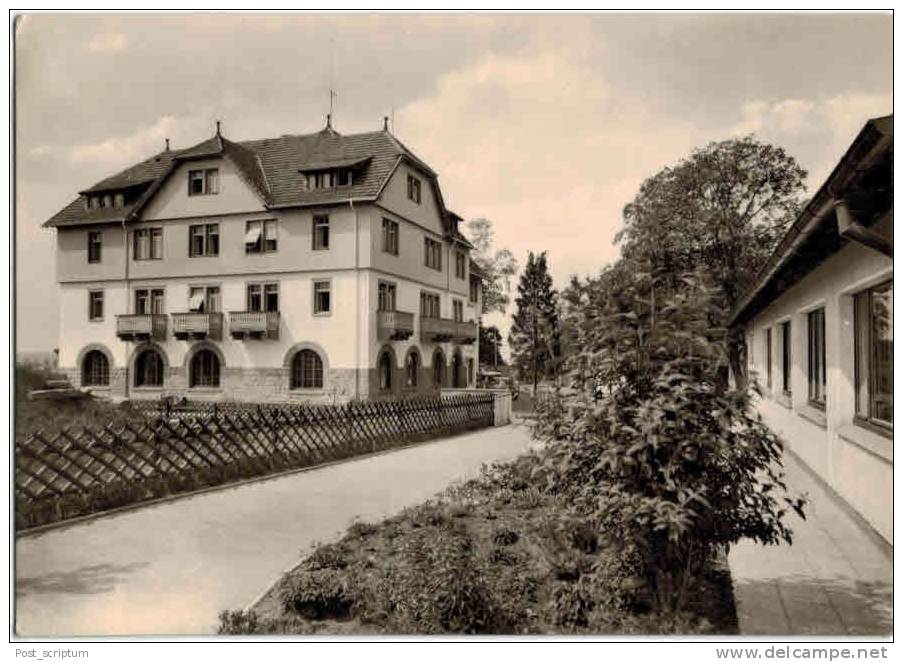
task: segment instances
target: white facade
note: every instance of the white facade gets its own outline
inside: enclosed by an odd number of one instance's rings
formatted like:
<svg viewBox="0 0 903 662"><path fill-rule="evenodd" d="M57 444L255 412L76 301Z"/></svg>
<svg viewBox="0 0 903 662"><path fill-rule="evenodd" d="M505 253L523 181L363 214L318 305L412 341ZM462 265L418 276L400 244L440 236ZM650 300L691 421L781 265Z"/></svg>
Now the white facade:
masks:
<svg viewBox="0 0 903 662"><path fill-rule="evenodd" d="M859 424L855 412L855 349L853 296L892 278L892 259L860 244L851 243L824 261L752 319L748 324L747 349L749 373L763 389L764 396L757 405L764 419L784 440L786 445L857 511L889 542L892 538L893 441L891 429L884 433ZM823 308L825 312L826 399L823 410L809 401L808 313ZM790 395L784 394L782 328L783 322L790 322ZM768 364L767 337L771 330L771 389L767 384Z"/></svg>

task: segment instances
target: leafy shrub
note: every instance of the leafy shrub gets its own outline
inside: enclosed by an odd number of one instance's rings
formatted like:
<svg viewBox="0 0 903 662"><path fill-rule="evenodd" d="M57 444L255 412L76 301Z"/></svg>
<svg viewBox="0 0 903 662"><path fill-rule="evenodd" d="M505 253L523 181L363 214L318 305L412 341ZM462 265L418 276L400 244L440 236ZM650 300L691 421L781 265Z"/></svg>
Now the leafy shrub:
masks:
<svg viewBox="0 0 903 662"><path fill-rule="evenodd" d="M535 433L550 443L544 470L579 515L595 522L601 534L615 532L606 541L616 556L637 559L641 585L649 587L656 611L678 619L690 588L720 549L746 536L766 544L792 540L783 518L790 508L802 514L803 500L787 495L780 468L782 446L778 438L750 411L748 392L725 390L718 376L724 365L723 335L709 323L716 317L709 291L698 277L677 278L667 273L656 276L639 264L621 264L577 292L573 323L580 351L569 359L567 370L568 391L560 390L543 402ZM582 622L575 605L582 605L580 595L563 592L558 597L568 623ZM558 549L552 565L567 572L571 562Z"/></svg>
<svg viewBox="0 0 903 662"><path fill-rule="evenodd" d="M356 597L350 575L335 569L320 569L291 575L281 587L281 601L284 608L311 620L334 619L347 618L350 614Z"/></svg>
<svg viewBox="0 0 903 662"><path fill-rule="evenodd" d="M512 545L519 540L519 536L517 532L508 528L503 527L496 530L493 534L492 539L494 544L498 546L507 546Z"/></svg>
<svg viewBox="0 0 903 662"><path fill-rule="evenodd" d="M340 543L322 544L316 546L306 560L305 565L309 568L314 570L341 569L346 568L348 564L347 556L348 550Z"/></svg>
<svg viewBox="0 0 903 662"><path fill-rule="evenodd" d="M368 522L357 521L348 528L347 536L355 538L366 538L378 532L378 528L374 523Z"/></svg>

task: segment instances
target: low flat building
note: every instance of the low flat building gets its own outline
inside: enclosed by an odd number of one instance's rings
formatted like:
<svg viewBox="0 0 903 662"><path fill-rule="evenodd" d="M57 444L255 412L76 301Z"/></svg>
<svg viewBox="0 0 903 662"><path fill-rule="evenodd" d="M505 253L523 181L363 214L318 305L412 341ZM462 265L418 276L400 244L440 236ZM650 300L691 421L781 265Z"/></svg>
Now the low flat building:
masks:
<svg viewBox="0 0 903 662"><path fill-rule="evenodd" d="M731 326L745 329L748 373L761 386L763 397L756 403L766 423L784 438L788 448L888 541L892 541L893 455L893 116L868 121L832 172L801 213L764 266L750 291L732 313Z"/></svg>
<svg viewBox="0 0 903 662"><path fill-rule="evenodd" d="M387 130L343 136L328 124L318 133L240 142L229 141L218 128L214 136L186 149L167 149L86 189L45 224L57 231L57 278L60 288L59 364L74 384L112 397L145 399L173 395L206 400L343 402L354 399L385 399L435 394L442 388L475 385L482 284L470 261L471 246L460 230L461 218L446 208L435 172Z"/></svg>

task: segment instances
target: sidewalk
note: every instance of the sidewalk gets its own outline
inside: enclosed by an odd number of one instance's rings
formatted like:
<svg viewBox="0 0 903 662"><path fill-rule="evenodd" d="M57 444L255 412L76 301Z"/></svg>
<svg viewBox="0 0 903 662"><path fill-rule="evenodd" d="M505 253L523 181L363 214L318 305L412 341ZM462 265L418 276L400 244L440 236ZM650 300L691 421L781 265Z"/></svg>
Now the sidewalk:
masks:
<svg viewBox="0 0 903 662"><path fill-rule="evenodd" d="M373 521L431 497L453 481L476 475L482 464L517 457L532 444L527 427L515 424L461 435L315 469L161 503L18 539L16 543L16 632L24 636L213 634L220 610L246 608L287 569L309 551L311 542L336 538L355 518Z"/></svg>
<svg viewBox="0 0 903 662"><path fill-rule="evenodd" d="M789 488L806 494L809 498L805 522L794 514L791 523L794 533L793 544L767 547L746 541L735 546L728 555L732 574L741 635L892 635L892 552L861 527L841 505L808 472L794 456L787 454L784 460Z"/></svg>

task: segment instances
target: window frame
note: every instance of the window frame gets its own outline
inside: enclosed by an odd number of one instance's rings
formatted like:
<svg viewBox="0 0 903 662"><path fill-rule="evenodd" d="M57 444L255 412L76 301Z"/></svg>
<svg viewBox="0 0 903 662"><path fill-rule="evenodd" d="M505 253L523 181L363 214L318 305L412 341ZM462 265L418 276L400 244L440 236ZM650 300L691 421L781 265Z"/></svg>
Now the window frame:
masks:
<svg viewBox="0 0 903 662"><path fill-rule="evenodd" d="M459 249L455 251L455 274L457 279L466 280L467 269L466 266L466 254Z"/></svg>
<svg viewBox="0 0 903 662"><path fill-rule="evenodd" d="M471 272L469 287L470 285L469 299L471 303L476 304L479 302L480 279L473 276Z"/></svg>
<svg viewBox="0 0 903 662"><path fill-rule="evenodd" d="M189 362L189 389L198 389L217 390L222 388L222 380L223 362L215 351L208 347L203 347L194 353ZM196 363L203 355L210 355L216 363L215 379L210 379L210 383L199 383L195 371Z"/></svg>
<svg viewBox="0 0 903 662"><path fill-rule="evenodd" d="M407 195L408 199L418 205L422 204L422 184L421 179L411 173L407 173Z"/></svg>
<svg viewBox="0 0 903 662"><path fill-rule="evenodd" d="M245 312L259 312L263 313L276 312L280 312L280 290L278 281L252 281L246 283L246 291ZM252 288L259 288L260 308L256 310L251 305ZM271 310L268 304L268 289L275 288L276 302L276 307Z"/></svg>
<svg viewBox="0 0 903 662"><path fill-rule="evenodd" d="M315 214L312 216L311 233L312 240L311 245L311 251L330 251L330 242L331 226L329 214ZM322 230L326 231L321 236Z"/></svg>
<svg viewBox="0 0 903 662"><path fill-rule="evenodd" d="M432 319L441 319L441 296L437 293L425 290L420 290L420 314L421 318ZM425 306L423 302L428 301L432 302L429 305ZM433 308L435 308L435 315L431 314L434 313Z"/></svg>
<svg viewBox="0 0 903 662"><path fill-rule="evenodd" d="M289 388L293 391L314 391L323 389L325 381L325 367L323 359L317 351L309 348L302 348L293 355L290 367L290 381ZM313 379L313 385L304 384L306 375L305 370L304 359L309 356L315 358L318 364L312 376L315 378L319 375L319 379Z"/></svg>
<svg viewBox="0 0 903 662"><path fill-rule="evenodd" d="M94 323L104 322L105 304L105 294L103 289L90 289L88 292L88 321ZM97 301L99 301L99 315L95 316L94 313L94 309L95 295L97 295Z"/></svg>
<svg viewBox="0 0 903 662"><path fill-rule="evenodd" d="M213 314L222 312L222 284L188 284L188 311L200 314ZM203 299L203 310L193 310L189 307L192 296L192 290L203 290L204 294ZM210 301L217 301L216 310L210 310ZM211 290L216 290L216 299L211 298Z"/></svg>
<svg viewBox="0 0 903 662"><path fill-rule="evenodd" d="M189 224L189 257L215 257L219 255L220 240L219 223ZM196 236L200 239L200 251L195 251L194 240ZM211 237L216 237L216 250L211 250L210 246L211 242ZM199 231L197 235L194 232Z"/></svg>
<svg viewBox="0 0 903 662"><path fill-rule="evenodd" d="M772 394L773 386L773 338L772 327L765 328L766 358L766 375L767 379L766 383L768 392Z"/></svg>
<svg viewBox="0 0 903 662"><path fill-rule="evenodd" d="M102 261L103 232L99 230L91 230L87 232L87 264L100 264ZM96 249L96 255L93 254L95 247Z"/></svg>
<svg viewBox="0 0 903 662"><path fill-rule="evenodd" d="M159 226L155 227L137 228L132 231L132 257L133 261L139 261L162 260L164 251L163 234L163 228ZM146 237L147 256L143 257L139 255L139 248L142 237ZM159 238L159 253L155 255L155 238Z"/></svg>
<svg viewBox="0 0 903 662"><path fill-rule="evenodd" d="M135 358L133 368L134 372L133 385L135 389L160 389L164 387L165 383L165 363L159 350L153 347L147 347L139 352ZM149 354L154 354L159 364L159 383L148 383L145 379L147 370L142 371L141 361ZM139 383L139 377L141 377L141 383Z"/></svg>
<svg viewBox="0 0 903 662"><path fill-rule="evenodd" d="M138 287L133 290L134 314L141 315L160 315L165 314L165 288L155 287ZM144 293L146 308L144 312L139 312L139 306L138 304L140 293ZM155 304L160 301L159 311L155 311Z"/></svg>
<svg viewBox="0 0 903 662"><path fill-rule="evenodd" d="M400 226L398 222L383 216L382 223L382 252L395 256L399 256L399 248Z"/></svg>
<svg viewBox="0 0 903 662"><path fill-rule="evenodd" d="M424 236L424 265L429 268L439 272L443 271L442 262L442 243L429 236Z"/></svg>
<svg viewBox="0 0 903 662"><path fill-rule="evenodd" d="M85 353L85 354L79 367L80 371L81 386L88 386L98 388L109 388L111 384L111 362L109 357L102 351L98 349L92 349ZM96 356L101 358L103 368L99 371L101 375L105 375L105 379L94 380L93 377L97 370L91 369L92 379L86 379L87 374L89 373L87 364L89 360Z"/></svg>
<svg viewBox="0 0 903 662"><path fill-rule="evenodd" d="M377 285L377 298L378 306L377 310L380 312L393 312L397 311L397 283L391 281L380 279ZM391 307L384 307L384 299L389 297L388 291L391 291ZM385 296L383 293L384 289L386 292Z"/></svg>
<svg viewBox="0 0 903 662"><path fill-rule="evenodd" d="M877 372L874 367L878 362L878 346L875 339L875 330L873 322L873 304L875 292L890 291L891 305L893 305L893 280L887 280L855 293L853 299L854 322L853 326L854 346L854 423L883 435L893 437L893 393L890 394L891 408L891 421L881 418L876 415ZM893 384L893 359L890 364L891 379L889 383ZM864 387L866 403L862 403L863 389ZM863 312L867 314L867 320L862 319ZM863 333L866 346L863 352ZM860 310L864 301L866 310ZM891 334L893 320L891 311ZM862 365L864 358L866 365Z"/></svg>
<svg viewBox="0 0 903 662"><path fill-rule="evenodd" d="M808 384L807 401L810 406L824 410L826 406L826 330L825 307L819 307L806 313L807 323L807 380Z"/></svg>
<svg viewBox="0 0 903 662"><path fill-rule="evenodd" d="M199 169L193 169L188 171L188 196L193 197L211 195L218 195L220 191L219 180L219 168L203 168ZM192 185L194 181L200 181L200 191L194 191Z"/></svg>
<svg viewBox="0 0 903 662"><path fill-rule="evenodd" d="M462 300L453 297L452 302L452 319L456 322L464 322L464 304Z"/></svg>
<svg viewBox="0 0 903 662"><path fill-rule="evenodd" d="M781 381L782 394L789 397L792 396L792 329L791 320L782 320L779 324L781 332Z"/></svg>
<svg viewBox="0 0 903 662"><path fill-rule="evenodd" d="M316 317L327 317L332 315L333 309L333 296L332 279L312 279L312 314ZM318 310L318 285L326 285L327 287L329 306L327 310Z"/></svg>
<svg viewBox="0 0 903 662"><path fill-rule="evenodd" d="M420 359L418 351L410 350L405 357L405 364L404 368L405 378L405 386L409 389L416 389L419 384Z"/></svg>
<svg viewBox="0 0 903 662"><path fill-rule="evenodd" d="M266 254L278 252L278 219L255 219L246 221L244 238L248 234L255 225L259 225L260 231L257 240L253 243L244 242L246 255L257 254ZM267 228L273 228L273 232L275 236L273 239L267 239ZM269 242L273 242L271 248Z"/></svg>

